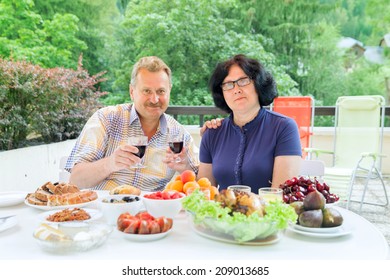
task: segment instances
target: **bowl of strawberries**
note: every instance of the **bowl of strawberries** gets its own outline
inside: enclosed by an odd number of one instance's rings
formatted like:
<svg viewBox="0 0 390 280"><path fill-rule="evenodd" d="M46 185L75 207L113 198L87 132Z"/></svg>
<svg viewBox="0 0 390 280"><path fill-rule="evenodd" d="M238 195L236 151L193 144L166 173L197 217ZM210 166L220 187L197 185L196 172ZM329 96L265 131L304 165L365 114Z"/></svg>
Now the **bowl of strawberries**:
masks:
<svg viewBox="0 0 390 280"><path fill-rule="evenodd" d="M185 194L180 192L174 191L159 191L157 192L149 193L144 195L142 200L146 209L151 215L156 217L163 216L174 219L178 215L182 208L182 200L185 196Z"/></svg>

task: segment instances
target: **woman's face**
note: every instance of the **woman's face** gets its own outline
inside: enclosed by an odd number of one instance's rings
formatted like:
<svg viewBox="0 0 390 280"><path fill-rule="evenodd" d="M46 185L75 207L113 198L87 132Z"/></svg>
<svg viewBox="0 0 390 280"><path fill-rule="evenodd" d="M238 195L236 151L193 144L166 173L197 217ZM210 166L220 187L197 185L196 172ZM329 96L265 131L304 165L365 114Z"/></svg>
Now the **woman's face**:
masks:
<svg viewBox="0 0 390 280"><path fill-rule="evenodd" d="M228 75L224 78L223 84L229 82L234 82L234 88L227 90L223 90L223 94L226 102L231 109L234 113L238 112L242 112L247 113L253 109L259 110L260 106L258 96L255 90L254 82L251 79L249 84L240 86L237 83L238 80L244 78L248 78L247 74L237 65L233 65L229 70Z"/></svg>

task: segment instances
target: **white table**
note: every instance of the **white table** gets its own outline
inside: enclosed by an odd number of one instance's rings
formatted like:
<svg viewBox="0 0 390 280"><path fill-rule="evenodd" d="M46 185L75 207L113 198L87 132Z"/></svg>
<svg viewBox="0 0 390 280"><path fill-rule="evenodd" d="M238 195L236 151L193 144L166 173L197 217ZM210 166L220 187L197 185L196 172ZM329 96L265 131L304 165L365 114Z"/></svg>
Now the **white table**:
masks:
<svg viewBox="0 0 390 280"><path fill-rule="evenodd" d="M197 234L191 229L185 213L180 213L174 221L173 229L165 238L150 242L135 242L124 239L118 232L113 231L106 243L100 247L86 252L69 253L65 255L47 253L39 247L32 235L34 230L40 224L37 215L43 211L22 204L14 206L0 208L0 216L11 213L16 214L18 221L17 225L0 233L0 259L7 260L29 259L42 260L48 259L57 260L69 259L74 260L81 259L94 260L153 259L211 260L220 259L229 260L238 259L243 260L247 259L254 260L258 259L275 260L281 259L286 260L310 259L317 260L334 260L338 259L351 260L365 260L370 259L383 260L388 258L389 247L382 233L372 224L360 216L350 211L338 207L347 225L352 228L352 233L346 236L327 239L303 236L286 229L285 235L277 243L261 246L252 246L232 244L211 240ZM97 203L91 207L98 207Z"/></svg>

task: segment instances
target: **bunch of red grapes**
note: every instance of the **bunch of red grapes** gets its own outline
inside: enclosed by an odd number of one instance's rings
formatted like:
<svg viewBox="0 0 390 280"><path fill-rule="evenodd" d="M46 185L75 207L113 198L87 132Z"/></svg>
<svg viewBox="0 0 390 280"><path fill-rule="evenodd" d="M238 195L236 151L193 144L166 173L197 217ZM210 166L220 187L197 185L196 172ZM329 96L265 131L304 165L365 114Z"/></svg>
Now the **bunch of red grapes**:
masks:
<svg viewBox="0 0 390 280"><path fill-rule="evenodd" d="M317 190L322 193L326 200L326 203L333 203L339 200L339 197L335 194L330 193L330 189L328 185L324 182L322 183L315 177L312 179L308 177L303 177L303 176L299 178L295 177L278 186L283 189L283 201L288 204L297 201L303 201L306 195L311 192Z"/></svg>

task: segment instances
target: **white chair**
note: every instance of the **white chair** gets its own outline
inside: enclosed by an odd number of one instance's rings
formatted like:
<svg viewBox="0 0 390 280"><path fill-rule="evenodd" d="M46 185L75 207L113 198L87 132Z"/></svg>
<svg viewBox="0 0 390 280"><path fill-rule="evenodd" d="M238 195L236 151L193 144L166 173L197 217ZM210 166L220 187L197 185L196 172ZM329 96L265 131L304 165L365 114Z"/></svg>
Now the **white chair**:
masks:
<svg viewBox="0 0 390 280"><path fill-rule="evenodd" d="M335 125L334 146L333 151L326 151L312 148L306 150L309 152L314 152L317 156L321 154L333 154L333 166L325 168L325 172L324 179L333 189L337 189L339 196L347 201L347 210L351 202L360 202L360 212L363 204L377 205L386 207L389 203L386 188L381 171L381 161L383 156L382 151L385 110L385 100L382 96L372 95L366 96L342 96L337 99L336 104ZM379 181L383 191L384 197L384 202L381 198L377 203L378 196L374 196L368 201L365 200L366 191L376 182L374 181ZM363 183L363 191L360 199L351 199L353 190L357 184L358 179L361 179Z"/></svg>
<svg viewBox="0 0 390 280"><path fill-rule="evenodd" d="M299 176L307 176L321 178L324 176L325 172L325 164L323 161L319 160L306 160L302 159L301 163L300 172Z"/></svg>
<svg viewBox="0 0 390 280"><path fill-rule="evenodd" d="M67 183L69 182L70 174L71 173L66 170L65 171L65 166L68 159L68 156L64 156L60 158L59 169L59 182L62 183Z"/></svg>

